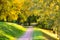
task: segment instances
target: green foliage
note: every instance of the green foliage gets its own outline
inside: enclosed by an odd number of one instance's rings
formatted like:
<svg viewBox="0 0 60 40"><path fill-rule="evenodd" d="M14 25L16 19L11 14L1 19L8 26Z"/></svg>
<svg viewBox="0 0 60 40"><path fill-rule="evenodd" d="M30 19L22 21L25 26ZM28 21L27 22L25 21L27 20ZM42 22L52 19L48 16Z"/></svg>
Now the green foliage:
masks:
<svg viewBox="0 0 60 40"><path fill-rule="evenodd" d="M48 20L38 21L40 22L36 25L40 28L49 29L51 29L54 23L54 20L49 19Z"/></svg>

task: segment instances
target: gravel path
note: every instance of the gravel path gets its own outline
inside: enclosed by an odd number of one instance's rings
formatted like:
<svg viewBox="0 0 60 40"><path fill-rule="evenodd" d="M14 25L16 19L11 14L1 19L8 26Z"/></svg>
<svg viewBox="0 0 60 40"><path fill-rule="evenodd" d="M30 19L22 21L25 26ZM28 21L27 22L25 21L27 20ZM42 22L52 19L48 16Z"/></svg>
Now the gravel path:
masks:
<svg viewBox="0 0 60 40"><path fill-rule="evenodd" d="M29 27L22 37L21 37L17 40L32 40L32 36L33 30L32 26L29 26Z"/></svg>

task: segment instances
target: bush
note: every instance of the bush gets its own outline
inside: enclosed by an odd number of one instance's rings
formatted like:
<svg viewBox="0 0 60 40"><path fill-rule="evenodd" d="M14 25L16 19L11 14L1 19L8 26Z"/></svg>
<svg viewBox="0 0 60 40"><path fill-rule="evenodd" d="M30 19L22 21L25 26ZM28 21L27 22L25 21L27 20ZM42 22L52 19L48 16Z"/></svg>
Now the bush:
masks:
<svg viewBox="0 0 60 40"><path fill-rule="evenodd" d="M51 29L54 23L54 21L52 20L48 20L46 21L40 21L37 26L37 27L45 29Z"/></svg>

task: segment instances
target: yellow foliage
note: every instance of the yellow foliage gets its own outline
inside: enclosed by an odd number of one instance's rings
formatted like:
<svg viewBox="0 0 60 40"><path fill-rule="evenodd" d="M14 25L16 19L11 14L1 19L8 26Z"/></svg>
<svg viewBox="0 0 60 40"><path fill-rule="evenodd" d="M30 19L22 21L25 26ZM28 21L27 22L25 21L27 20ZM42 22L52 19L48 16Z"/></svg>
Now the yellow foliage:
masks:
<svg viewBox="0 0 60 40"><path fill-rule="evenodd" d="M57 2L60 2L60 0L57 0Z"/></svg>
<svg viewBox="0 0 60 40"><path fill-rule="evenodd" d="M15 10L11 10L11 14L15 14L17 12Z"/></svg>
<svg viewBox="0 0 60 40"><path fill-rule="evenodd" d="M39 11L35 10L33 11L36 13Z"/></svg>
<svg viewBox="0 0 60 40"><path fill-rule="evenodd" d="M24 3L25 0L14 0L14 2L13 2L17 7L18 11Z"/></svg>
<svg viewBox="0 0 60 40"><path fill-rule="evenodd" d="M13 4L14 3L19 3L19 4L24 2L24 0L14 0Z"/></svg>
<svg viewBox="0 0 60 40"><path fill-rule="evenodd" d="M59 10L59 6L57 4L56 6L56 10Z"/></svg>
<svg viewBox="0 0 60 40"><path fill-rule="evenodd" d="M54 19L55 17L56 16L52 16L51 19Z"/></svg>
<svg viewBox="0 0 60 40"><path fill-rule="evenodd" d="M11 17L10 15L8 19L9 21L16 20L17 20L18 16L14 14L11 14Z"/></svg>
<svg viewBox="0 0 60 40"><path fill-rule="evenodd" d="M44 0L40 0L40 1L42 4Z"/></svg>
<svg viewBox="0 0 60 40"><path fill-rule="evenodd" d="M54 7L55 3L51 3L50 5L50 9L52 9Z"/></svg>
<svg viewBox="0 0 60 40"><path fill-rule="evenodd" d="M45 11L45 14L48 15L50 14L49 11Z"/></svg>
<svg viewBox="0 0 60 40"><path fill-rule="evenodd" d="M14 20L17 20L18 16L19 15L17 15L15 10L11 10L8 17L9 17L8 20L10 21Z"/></svg>

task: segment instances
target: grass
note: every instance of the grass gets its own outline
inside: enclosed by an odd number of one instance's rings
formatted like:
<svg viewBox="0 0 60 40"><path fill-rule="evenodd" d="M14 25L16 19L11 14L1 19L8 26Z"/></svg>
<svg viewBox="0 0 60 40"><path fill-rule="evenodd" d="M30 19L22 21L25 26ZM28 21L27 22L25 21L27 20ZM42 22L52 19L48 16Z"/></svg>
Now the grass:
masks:
<svg viewBox="0 0 60 40"><path fill-rule="evenodd" d="M35 28L33 34L32 33L33 40L45 40L45 39L42 32L39 30L37 29L39 28Z"/></svg>
<svg viewBox="0 0 60 40"><path fill-rule="evenodd" d="M22 37L22 34L27 30L21 26L14 23L2 22L0 22L0 40L16 40L17 37L18 39L21 35Z"/></svg>
<svg viewBox="0 0 60 40"><path fill-rule="evenodd" d="M22 26L18 25L14 23L2 22L0 22L0 40L17 40L17 38L18 38L23 35L23 34L26 30L27 29ZM32 33L33 40L46 40L46 39L43 34L39 29L40 28L34 28L33 35Z"/></svg>

